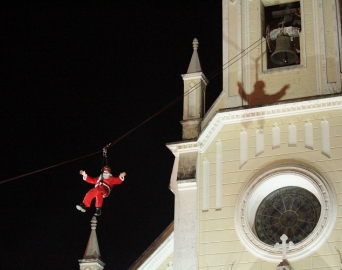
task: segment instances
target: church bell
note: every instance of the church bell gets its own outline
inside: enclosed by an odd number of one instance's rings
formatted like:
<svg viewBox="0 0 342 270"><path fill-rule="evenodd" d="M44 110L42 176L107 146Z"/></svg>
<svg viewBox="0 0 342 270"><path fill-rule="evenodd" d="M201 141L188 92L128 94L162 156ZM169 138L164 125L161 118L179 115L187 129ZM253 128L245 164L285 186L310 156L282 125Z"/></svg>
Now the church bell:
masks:
<svg viewBox="0 0 342 270"><path fill-rule="evenodd" d="M289 36L287 35L281 35L277 37L276 42L276 48L274 52L271 56L271 61L276 64L281 66L293 64L298 58L297 54L291 49L291 41Z"/></svg>

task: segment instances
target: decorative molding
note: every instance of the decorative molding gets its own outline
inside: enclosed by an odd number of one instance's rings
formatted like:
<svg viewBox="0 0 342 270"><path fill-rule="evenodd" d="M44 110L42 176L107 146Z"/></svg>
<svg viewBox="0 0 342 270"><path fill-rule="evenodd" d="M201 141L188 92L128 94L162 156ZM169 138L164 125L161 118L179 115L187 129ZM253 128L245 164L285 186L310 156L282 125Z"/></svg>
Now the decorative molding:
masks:
<svg viewBox="0 0 342 270"><path fill-rule="evenodd" d="M180 191L186 190L197 189L197 184L196 179L189 179L187 180L181 180L177 181L178 189Z"/></svg>
<svg viewBox="0 0 342 270"><path fill-rule="evenodd" d="M197 73L184 74L180 75L182 76L183 80L188 80L201 79L205 84L206 85L207 85L209 81L208 80L205 75L201 72L195 72Z"/></svg>
<svg viewBox="0 0 342 270"><path fill-rule="evenodd" d="M337 204L334 189L324 177L310 167L299 163L300 162L292 161L294 162L281 164L277 163L264 169L247 184L238 199L236 204L235 227L241 243L253 254L257 257L270 262L279 262L282 258L281 252L277 251L271 246L260 241L253 231L253 227L256 209L258 208L260 202L271 192L284 186L290 185L305 188L314 194L321 203L321 216L313 232L304 240L294 245L294 247L289 253L287 258L292 261L296 261L302 259L316 251L327 239L334 227L337 215ZM292 178L287 176L292 174ZM287 179L285 182L282 177Z"/></svg>
<svg viewBox="0 0 342 270"><path fill-rule="evenodd" d="M189 142L177 142L165 144L173 154L177 154L181 153L198 151L199 147L199 145L197 141L193 141Z"/></svg>
<svg viewBox="0 0 342 270"><path fill-rule="evenodd" d="M291 147L296 147L297 145L297 130L296 125L292 122L291 122L288 128L288 146Z"/></svg>
<svg viewBox="0 0 342 270"><path fill-rule="evenodd" d="M307 119L305 125L305 147L312 150L314 149L313 146L313 126L309 119Z"/></svg>
<svg viewBox="0 0 342 270"><path fill-rule="evenodd" d="M196 179L187 179L185 180L179 180L178 179L177 184L180 188L182 185L190 184L189 185L192 183L196 183Z"/></svg>
<svg viewBox="0 0 342 270"><path fill-rule="evenodd" d="M203 207L202 205L203 209L201 210L205 211L208 211L209 209L209 163L206 157L203 163Z"/></svg>
<svg viewBox="0 0 342 270"><path fill-rule="evenodd" d="M240 168L247 162L248 158L248 135L244 128L240 133Z"/></svg>
<svg viewBox="0 0 342 270"><path fill-rule="evenodd" d="M337 39L338 44L341 44L342 44L342 40L341 33L342 33L341 24L339 23L337 23L337 35L338 41ZM339 0L335 0L335 8L336 10L340 10L341 6L341 4ZM340 22L342 18L341 17L341 13L339 12L337 12L336 17L337 15L336 21L339 22ZM339 52L338 52L340 57L338 58L342 59L342 48L338 45L337 48L339 48ZM342 61L340 61L340 70L342 70Z"/></svg>
<svg viewBox="0 0 342 270"><path fill-rule="evenodd" d="M329 122L327 121L325 117L323 117L321 124L321 140L322 148L321 153L326 156L330 158L330 143L329 126Z"/></svg>
<svg viewBox="0 0 342 270"><path fill-rule="evenodd" d="M242 44L245 44L245 48L250 48L251 44L250 40L251 32L250 25L251 27L250 18L251 15L250 10L250 1L246 1L244 5L241 7L243 7L243 11L244 19L243 17L244 24L241 30L241 34L244 33L243 43L242 43L240 48L244 48ZM247 56L248 57L241 57L243 58L239 60L242 69L242 77L245 79L244 84L249 87L248 88L247 92L250 93L251 91L249 86L251 85L251 79L251 68L243 68L246 67L251 67L251 58L253 53L250 51ZM252 43L255 42L253 39ZM253 23L252 26L254 28Z"/></svg>
<svg viewBox="0 0 342 270"><path fill-rule="evenodd" d="M280 239L282 242L281 244L277 242L274 246L274 249L278 249L282 251L282 257L283 261L287 259L286 258L287 251L292 249L294 245L295 244L291 241L288 242L290 243L286 243L286 240L288 240L288 236L285 234L283 234L280 238Z"/></svg>
<svg viewBox="0 0 342 270"><path fill-rule="evenodd" d="M322 86L322 80L326 79L321 77L325 74L324 70L326 70L325 53L324 28L323 23L323 21L322 0L311 0L313 11L312 17L313 23L313 29L315 29L315 31L313 31L314 43L316 44L315 49L315 54L316 78L316 83L319 90Z"/></svg>
<svg viewBox="0 0 342 270"><path fill-rule="evenodd" d="M218 140L218 142L216 144L216 206L216 210L218 210L222 208L222 144L220 140Z"/></svg>
<svg viewBox="0 0 342 270"><path fill-rule="evenodd" d="M264 152L264 146L265 148L264 141L264 134L263 130L260 125L257 127L256 134L256 144L255 142L256 147L256 151L255 156L258 156Z"/></svg>
<svg viewBox="0 0 342 270"><path fill-rule="evenodd" d="M280 147L280 129L277 123L274 123L272 130L272 149L275 149Z"/></svg>
<svg viewBox="0 0 342 270"><path fill-rule="evenodd" d="M96 270L100 270L104 269L105 263L98 259L79 259L80 270L85 270L89 269Z"/></svg>
<svg viewBox="0 0 342 270"><path fill-rule="evenodd" d="M270 119L284 117L288 117L302 114L323 112L337 109L341 110L342 106L342 96L337 96L335 97L323 98L314 100L310 100L287 103L255 108L231 110L226 111L224 110L218 111L214 117L204 129L200 135L198 141L201 153L203 153L220 130L223 125L238 123L239 124L249 121L265 120Z"/></svg>

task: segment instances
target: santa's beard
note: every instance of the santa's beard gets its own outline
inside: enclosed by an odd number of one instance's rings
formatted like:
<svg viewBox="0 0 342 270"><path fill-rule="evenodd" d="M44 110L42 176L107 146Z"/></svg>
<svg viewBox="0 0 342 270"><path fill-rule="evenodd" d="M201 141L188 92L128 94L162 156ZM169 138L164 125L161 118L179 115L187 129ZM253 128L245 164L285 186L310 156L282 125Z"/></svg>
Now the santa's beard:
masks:
<svg viewBox="0 0 342 270"><path fill-rule="evenodd" d="M108 179L111 175L110 173L103 173L103 177L104 179Z"/></svg>

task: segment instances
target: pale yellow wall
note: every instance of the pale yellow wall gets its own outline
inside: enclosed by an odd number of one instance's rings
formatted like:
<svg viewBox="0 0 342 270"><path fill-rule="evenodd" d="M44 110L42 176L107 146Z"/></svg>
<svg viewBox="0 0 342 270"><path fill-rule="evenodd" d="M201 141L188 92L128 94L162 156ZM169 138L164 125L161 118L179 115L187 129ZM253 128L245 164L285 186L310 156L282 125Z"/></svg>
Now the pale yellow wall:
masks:
<svg viewBox="0 0 342 270"><path fill-rule="evenodd" d="M302 29L300 36L301 65L284 67L267 70L265 63L266 59L265 51L266 47L265 39L261 42L257 42L262 36L263 30L261 26L263 1L269 5L280 4L277 0L268 1L258 0L251 0L247 1L226 1L227 10L223 10L223 53L224 57L223 62L225 67L229 66L224 72L224 90L227 94L226 99L226 107L232 107L241 106L242 102L238 92L237 81L242 82L246 93L253 93L256 80L265 82L265 91L267 95L272 95L280 91L284 85L289 84L290 86L285 95L281 100L341 92L341 78L339 57L340 51L338 40L338 29L335 0L324 0L322 6L317 2L309 0L301 1L302 19ZM256 42L257 46L253 45L250 51L238 61L240 52L244 50ZM244 105L248 103L243 100ZM291 1L281 1L282 3Z"/></svg>
<svg viewBox="0 0 342 270"><path fill-rule="evenodd" d="M212 118L218 110L226 108L225 107L225 97L224 92L221 92L220 96L217 98L213 105L209 108L207 108L207 111L201 123L201 128L203 129L208 123Z"/></svg>
<svg viewBox="0 0 342 270"><path fill-rule="evenodd" d="M205 158L209 161L210 165L209 211L199 211L199 269L229 269L240 270L254 269L267 270L274 270L278 264L261 261L248 252L240 242L235 229L234 217L237 206L236 202L239 195L255 174L265 167L278 161L280 163L285 160L296 161L307 164L320 172L333 187L336 195L338 214L333 231L323 246L310 256L297 262L290 262L294 269L337 269L340 264L336 246L342 252L342 139L342 109L333 111L270 119L263 121L254 121L237 124L225 125L217 135L205 152L200 155L200 167L197 171L202 180L202 164ZM223 188L222 193L222 210L215 210L216 148L216 143L219 139L222 143L223 154L222 163L222 170L223 174L222 181ZM323 116L329 122L331 155L330 159L321 153L321 135L320 126ZM240 170L239 135L242 127L248 132L249 157L247 162ZM265 152L255 158L255 130L260 123L265 133ZM314 128L314 150L306 149L304 143L304 127L306 118L310 120ZM281 131L281 148L272 149L271 137L273 125L276 121ZM297 126L297 147L288 147L288 126L291 121ZM199 205L201 209L203 197L203 182L199 180Z"/></svg>
<svg viewBox="0 0 342 270"><path fill-rule="evenodd" d="M164 270L168 269L168 265L166 265L170 262L173 262L173 253L168 257L167 257L161 265L160 264L156 270Z"/></svg>

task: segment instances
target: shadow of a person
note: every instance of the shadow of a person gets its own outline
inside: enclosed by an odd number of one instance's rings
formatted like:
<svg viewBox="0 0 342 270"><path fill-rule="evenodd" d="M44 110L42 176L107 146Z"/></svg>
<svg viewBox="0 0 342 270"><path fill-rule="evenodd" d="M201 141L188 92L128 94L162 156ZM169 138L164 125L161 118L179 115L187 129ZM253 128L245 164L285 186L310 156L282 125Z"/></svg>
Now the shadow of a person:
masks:
<svg viewBox="0 0 342 270"><path fill-rule="evenodd" d="M247 94L244 90L242 85L239 81L237 84L238 86L238 92L241 97L247 102L250 107L257 106L274 103L275 102L279 100L286 94L286 90L290 87L288 83L277 93L273 95L268 95L266 94L264 89L266 84L262 81L256 81L254 85L254 90L251 94Z"/></svg>

